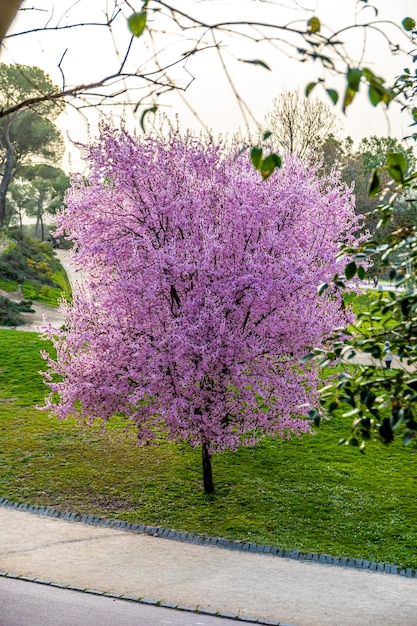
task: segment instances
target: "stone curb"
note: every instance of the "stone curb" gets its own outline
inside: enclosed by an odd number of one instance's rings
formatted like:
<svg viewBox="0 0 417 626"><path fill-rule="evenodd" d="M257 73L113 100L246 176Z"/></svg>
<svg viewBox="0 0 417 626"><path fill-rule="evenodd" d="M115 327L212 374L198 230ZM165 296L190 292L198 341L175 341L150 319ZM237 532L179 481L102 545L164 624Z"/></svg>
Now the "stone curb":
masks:
<svg viewBox="0 0 417 626"><path fill-rule="evenodd" d="M368 560L343 557L334 557L328 554L312 553L305 553L298 550L291 550L267 545L236 541L213 537L196 535L191 533L176 531L164 527L150 526L117 520L108 519L90 515L82 515L74 512L60 511L50 507L23 504L15 502L0 496L0 507L8 508L47 517L62 519L68 521L139 533L171 540L199 545L209 545L228 550L241 551L274 556L324 565L352 568L376 572L417 578L417 570L410 568L402 569L398 566L390 564L373 562Z"/></svg>
<svg viewBox="0 0 417 626"><path fill-rule="evenodd" d="M257 624L264 626L294 626L294 625L278 621L264 620L261 618L256 618L206 609L199 607L191 607L170 603L149 598L103 592L98 590L78 587L55 582L28 576L15 574L7 572L0 571L0 577L14 579L78 592L125 601L148 605L160 606L159 607L192 613L234 620L238 622Z"/></svg>

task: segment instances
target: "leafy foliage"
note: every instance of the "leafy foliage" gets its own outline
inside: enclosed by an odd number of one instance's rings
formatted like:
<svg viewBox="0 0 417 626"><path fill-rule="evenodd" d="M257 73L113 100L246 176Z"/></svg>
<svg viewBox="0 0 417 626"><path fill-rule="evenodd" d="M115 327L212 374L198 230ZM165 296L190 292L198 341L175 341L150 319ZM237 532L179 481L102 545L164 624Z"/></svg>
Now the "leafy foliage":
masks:
<svg viewBox="0 0 417 626"><path fill-rule="evenodd" d="M358 315L358 321L346 342L342 341L340 336L334 350L325 355L324 362L341 357L363 352L377 360L371 365L365 365L353 376L347 372L340 375L335 383L325 386L322 392L322 402L331 416L343 407L345 417L353 418L351 434L341 442L358 447L363 453L366 443L375 438L388 445L398 436L402 438L403 444L407 445L417 440L416 402L417 398L417 224L415 218L417 197L415 159L412 150L392 149L386 152L385 162L374 164L369 185L369 194L383 199L375 211L378 217L377 234L382 231L382 236L372 238L358 246L344 248L342 254L354 255L354 259L369 259L377 263L391 282L391 286ZM413 75L407 67L396 82L395 93L412 102L417 88L417 71ZM382 343L389 348L399 361L399 368L382 370L380 360L383 354ZM397 206L405 203L409 205L408 218L384 234L385 226L392 226ZM414 20L408 18L402 22L405 30L412 30L414 39L416 35ZM352 261L345 269L346 279L354 277L358 272ZM336 275L332 285L344 288L344 282ZM414 107L411 112L414 127L417 122Z"/></svg>
<svg viewBox="0 0 417 626"><path fill-rule="evenodd" d="M167 143L151 137L140 142L123 131L103 127L101 140L87 150L91 171L89 180L79 179L66 197L67 209L57 218L61 235L65 230L77 245L74 260L86 277L85 288L75 295L72 306L68 306L65 332L50 332L57 350L57 361L49 360L50 369L63 375L62 382L50 384L53 393L47 406L61 418L74 415L107 421L117 411L127 416L137 426L139 441L153 440L162 429L174 440L184 440L208 453L255 443L262 435L309 431L310 424L305 418L317 400L317 371L299 363L306 346L317 341L335 325L350 317L337 293L318 298L315 285L331 277L336 269L337 239L352 243L357 226L348 189L335 177L322 178L296 158L262 182L247 159L231 154L210 143L173 134Z"/></svg>
<svg viewBox="0 0 417 626"><path fill-rule="evenodd" d="M380 243L369 240L361 246L344 248L344 253L354 254L357 259L375 258L392 282L364 311L358 314L358 320L347 341L339 341L331 353L326 354L325 361L357 352L363 351L378 361L375 365L363 366L353 375L346 373L341 374L336 384L329 384L322 391L323 403L331 415L341 407L345 408L345 417L354 418L350 434L343 442L364 449L366 443L375 437L386 443L391 443L396 435L400 435L405 445L415 441L417 433L417 422L415 418L415 406L417 399L417 293L415 289L417 270L417 224L408 223L386 236ZM384 168L392 175L391 191L388 202L377 209L380 218L379 229L391 219L397 199L411 194L411 205L415 204L415 184L417 173L408 173L406 160L402 153L388 153ZM382 344L387 340L400 362L400 369L382 370L378 363L382 357ZM353 278L357 272L357 266L352 262L345 267L346 279ZM344 285L337 275L337 282L343 289ZM374 177L378 174L381 168L375 168ZM371 192L375 183L371 180Z"/></svg>
<svg viewBox="0 0 417 626"><path fill-rule="evenodd" d="M56 92L57 88L41 68L16 64L9 65L1 62L0 67L0 72L2 88L0 96L0 101L2 108L6 109L17 105L23 100L28 98L55 91ZM52 121L65 109L65 102L45 99L42 102L32 103L31 110L38 114L42 118Z"/></svg>
<svg viewBox="0 0 417 626"><path fill-rule="evenodd" d="M18 302L13 301L6 297L0 296L0 326L9 326L13 327L25 324L25 319L19 314L22 312L33 312L31 301L25 300Z"/></svg>
<svg viewBox="0 0 417 626"><path fill-rule="evenodd" d="M55 284L52 278L54 270L59 269L59 261L54 257L54 253L51 245L46 243L42 244L27 236L20 235L20 233L11 231L10 234L12 244L0 255L0 278L8 280L14 280L21 283L25 281L34 281L51 286L60 286Z"/></svg>
<svg viewBox="0 0 417 626"><path fill-rule="evenodd" d="M70 296L70 288L60 263L56 257L52 245L48 242L40 242L27 236L23 236L20 232L11 230L9 234L10 239L8 247L0 254L0 287L9 291L16 291L20 283L21 292L26 299L40 302L55 307L64 294L68 299Z"/></svg>

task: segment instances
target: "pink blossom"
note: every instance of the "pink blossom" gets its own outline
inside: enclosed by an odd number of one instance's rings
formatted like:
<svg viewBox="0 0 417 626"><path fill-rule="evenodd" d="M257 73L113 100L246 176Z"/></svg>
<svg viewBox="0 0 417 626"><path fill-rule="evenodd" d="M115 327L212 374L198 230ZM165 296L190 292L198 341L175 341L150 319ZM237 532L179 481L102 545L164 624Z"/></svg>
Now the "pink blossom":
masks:
<svg viewBox="0 0 417 626"><path fill-rule="evenodd" d="M155 138L139 139L105 126L99 141L87 148L90 177L75 179L66 199L67 207L58 219L58 233L66 233L76 246L73 261L86 278L83 288L74 293L73 304L65 304L66 330L50 332L58 353L55 361L47 358L51 371L61 374L61 382L46 382L52 390L47 405L61 420L70 415L106 420L119 411L135 422L140 440L151 440L162 427L171 439L188 441L192 446L202 445L210 452L254 444L262 435L309 432L308 411L317 405L318 374L313 365L299 363L309 346L318 346L334 327L347 323L338 294L317 294L317 285L330 280L338 269L336 262L339 241L352 242L357 228L350 191L335 177L322 177L294 157L264 182L243 155L237 158L208 141L173 134L167 143Z"/></svg>

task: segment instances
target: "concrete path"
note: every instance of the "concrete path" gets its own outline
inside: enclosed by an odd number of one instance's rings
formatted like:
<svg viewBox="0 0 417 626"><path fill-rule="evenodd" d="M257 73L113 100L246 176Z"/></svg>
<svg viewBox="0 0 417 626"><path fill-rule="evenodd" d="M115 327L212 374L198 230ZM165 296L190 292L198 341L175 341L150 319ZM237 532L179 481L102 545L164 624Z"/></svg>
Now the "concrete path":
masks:
<svg viewBox="0 0 417 626"><path fill-rule="evenodd" d="M343 360L344 362L356 365L372 365L376 367L385 368L383 361L379 359L376 359L369 354L364 352L356 351L352 357L346 356ZM391 369L402 369L410 372L416 370L416 365L410 365L405 361L401 359L394 355L391 365Z"/></svg>
<svg viewBox="0 0 417 626"><path fill-rule="evenodd" d="M173 604L259 619L267 622L293 624L298 626L412 626L417 624L417 578L295 560L264 554L233 551L212 546L196 545L125 531L56 519L0 507L0 570L82 589L92 589L113 594L148 598Z"/></svg>
<svg viewBox="0 0 417 626"><path fill-rule="evenodd" d="M150 626L236 626L236 620L199 613L129 601L108 596L63 589L56 586L35 583L20 579L0 576L0 620L1 626Z"/></svg>

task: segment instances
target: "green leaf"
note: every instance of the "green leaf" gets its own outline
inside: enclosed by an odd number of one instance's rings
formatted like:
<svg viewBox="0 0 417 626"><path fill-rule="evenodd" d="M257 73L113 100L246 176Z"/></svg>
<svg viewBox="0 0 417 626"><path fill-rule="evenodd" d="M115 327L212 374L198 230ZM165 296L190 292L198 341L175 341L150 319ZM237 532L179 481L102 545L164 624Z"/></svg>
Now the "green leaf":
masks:
<svg viewBox="0 0 417 626"><path fill-rule="evenodd" d="M319 18L313 16L308 22L308 26L310 34L311 33L315 33L320 31L321 25Z"/></svg>
<svg viewBox="0 0 417 626"><path fill-rule="evenodd" d="M416 23L414 19L409 17L407 17L403 19L402 24L403 28L407 31L411 31L415 29L416 25Z"/></svg>
<svg viewBox="0 0 417 626"><path fill-rule="evenodd" d="M413 118L414 122L416 122L417 124L417 107L413 107L411 111L411 114Z"/></svg>
<svg viewBox="0 0 417 626"><path fill-rule="evenodd" d="M337 91L333 89L327 89L326 91L329 96L331 99L334 105L336 105L338 101L339 96Z"/></svg>
<svg viewBox="0 0 417 626"><path fill-rule="evenodd" d="M397 182L401 184L403 183L403 174L400 167L395 165L387 166L387 170L391 177Z"/></svg>
<svg viewBox="0 0 417 626"><path fill-rule="evenodd" d="M381 190L380 179L379 175L380 173L380 168L374 168L373 172L372 172L368 187L368 195L372 197L376 196Z"/></svg>
<svg viewBox="0 0 417 626"><path fill-rule="evenodd" d="M407 167L407 162L406 158L403 153L387 152L387 158L386 165L388 171L392 177L396 182L403 183L404 175L406 171Z"/></svg>
<svg viewBox="0 0 417 626"><path fill-rule="evenodd" d="M263 139L264 141L271 137L272 136L272 132L271 131L267 131L263 133Z"/></svg>
<svg viewBox="0 0 417 626"><path fill-rule="evenodd" d="M360 412L360 409L353 409L350 411L345 412L347 413L343 413L343 417L352 417Z"/></svg>
<svg viewBox="0 0 417 626"><path fill-rule="evenodd" d="M394 436L394 435L392 431L389 418L384 418L383 422L379 428L379 433L384 442L389 443L393 442Z"/></svg>
<svg viewBox="0 0 417 626"><path fill-rule="evenodd" d="M368 68L363 68L362 73L362 74L366 79L369 83L378 86L382 86L384 82L384 78L376 76L373 71Z"/></svg>
<svg viewBox="0 0 417 626"><path fill-rule="evenodd" d="M345 268L345 275L348 280L354 277L356 273L357 267L355 262L353 261L352 260Z"/></svg>
<svg viewBox="0 0 417 626"><path fill-rule="evenodd" d="M258 65L269 71L271 71L271 68L263 61L258 59L252 60L243 59L239 59L239 61L250 64L257 65Z"/></svg>
<svg viewBox="0 0 417 626"><path fill-rule="evenodd" d="M371 84L369 87L369 98L373 106L377 106L378 103L382 101L383 97L383 94L379 88Z"/></svg>
<svg viewBox="0 0 417 626"><path fill-rule="evenodd" d="M360 81L364 72L361 69L357 68L353 68L348 70L347 77L348 87L356 92L359 90Z"/></svg>
<svg viewBox="0 0 417 626"><path fill-rule="evenodd" d="M342 108L343 113L347 112L346 111L346 108L352 103L355 97L357 92L348 86L346 89Z"/></svg>
<svg viewBox="0 0 417 626"><path fill-rule="evenodd" d="M128 20L128 26L130 30L134 36L139 37L143 32L146 26L146 11L142 11L141 13L134 13Z"/></svg>
<svg viewBox="0 0 417 626"><path fill-rule="evenodd" d="M392 89L388 89L384 88L382 92L382 101L388 106L391 101L396 97L396 95Z"/></svg>
<svg viewBox="0 0 417 626"><path fill-rule="evenodd" d="M263 180L267 179L277 167L281 167L282 161L280 157L276 153L272 153L262 161L260 165L260 169L262 176Z"/></svg>
<svg viewBox="0 0 417 626"><path fill-rule="evenodd" d="M411 442L416 441L416 437L415 433L411 431L407 431L403 439L403 446L406 446L410 444Z"/></svg>
<svg viewBox="0 0 417 626"><path fill-rule="evenodd" d="M309 411L308 418L313 421L316 427L319 427L321 422L321 414L315 409L313 409Z"/></svg>
<svg viewBox="0 0 417 626"><path fill-rule="evenodd" d="M417 423L413 418L409 419L409 416L407 416L407 418L406 425L408 429L416 433L417 433ZM408 408L409 414L411 411L410 407L406 407L404 410L404 414Z"/></svg>
<svg viewBox="0 0 417 626"><path fill-rule="evenodd" d="M254 164L255 169L259 169L260 163L262 159L262 150L261 148L253 147L251 153L251 159L253 166Z"/></svg>
<svg viewBox="0 0 417 626"><path fill-rule="evenodd" d="M318 295L321 295L328 287L329 286L327 282L323 282L317 289Z"/></svg>
<svg viewBox="0 0 417 626"><path fill-rule="evenodd" d="M317 84L317 82L310 82L307 86L305 92L306 97L308 97L311 92Z"/></svg>
<svg viewBox="0 0 417 626"><path fill-rule="evenodd" d="M399 410L392 413L390 419L390 426L392 431L395 431L403 421L403 410Z"/></svg>
<svg viewBox="0 0 417 626"><path fill-rule="evenodd" d="M155 112L159 109L158 108L156 105L152 107L145 110L142 114L140 121L140 125L143 132L145 132L144 121L144 120L148 113L157 113Z"/></svg>

